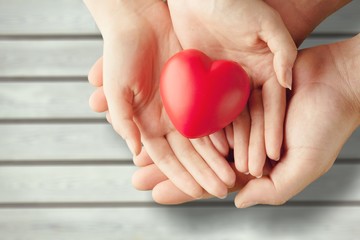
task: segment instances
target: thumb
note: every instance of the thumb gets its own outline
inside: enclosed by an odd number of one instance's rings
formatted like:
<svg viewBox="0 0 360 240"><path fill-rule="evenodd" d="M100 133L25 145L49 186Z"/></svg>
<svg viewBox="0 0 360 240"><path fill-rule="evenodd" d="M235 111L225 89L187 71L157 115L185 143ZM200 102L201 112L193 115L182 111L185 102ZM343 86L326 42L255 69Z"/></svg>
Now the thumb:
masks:
<svg viewBox="0 0 360 240"><path fill-rule="evenodd" d="M111 83L104 85L104 90L107 89L105 92L106 98L108 102L109 113L111 117L112 126L117 133L125 140L133 155L136 156L141 152L142 144L141 146L140 132L137 126L134 121L133 106L133 94L132 90L126 87L122 87L116 84Z"/></svg>
<svg viewBox="0 0 360 240"><path fill-rule="evenodd" d="M327 164L321 165L315 158L309 157L305 158L298 154L294 154L290 157L289 154L282 159L277 164L272 170L268 176L265 176L259 179L254 179L248 182L246 186L239 192L235 199L235 205L239 208L244 208L259 204L281 205L283 204L295 195L301 191L312 182L320 176L324 174L329 168Z"/></svg>
<svg viewBox="0 0 360 240"><path fill-rule="evenodd" d="M291 36L281 18L279 14L275 12L272 21L265 21L262 25L261 37L264 42L266 42L270 50L274 56L273 61L273 65L276 76L280 85L291 90L292 86L292 70L297 54L297 48Z"/></svg>
<svg viewBox="0 0 360 240"><path fill-rule="evenodd" d="M142 149L140 132L134 120L134 111L133 109L134 93L130 83L128 83L129 79L133 79L130 76L137 73L131 72L131 61L126 62L120 49L115 50L110 48L114 46L112 45L108 46L104 45L103 72L103 87L107 102L113 128L126 142L133 155L136 156L140 153Z"/></svg>

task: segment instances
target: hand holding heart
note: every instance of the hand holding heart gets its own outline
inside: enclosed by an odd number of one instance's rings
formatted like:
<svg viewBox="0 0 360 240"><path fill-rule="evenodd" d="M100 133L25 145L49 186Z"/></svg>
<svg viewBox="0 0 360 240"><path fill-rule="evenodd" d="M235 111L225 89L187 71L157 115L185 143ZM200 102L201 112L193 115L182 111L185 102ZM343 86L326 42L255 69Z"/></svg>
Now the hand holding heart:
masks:
<svg viewBox="0 0 360 240"><path fill-rule="evenodd" d="M104 57L94 65L89 77L90 82L99 88L90 99L90 104L96 112L109 111L108 115L115 130L125 139L135 155L142 155L145 147L149 155L168 178L172 180L177 187L189 195L199 199L205 190L214 195L222 198L227 195L227 189L234 184L235 174L222 154L218 152L208 137L190 140L182 136L174 127L169 120L162 103L159 92L160 73L163 65L170 57L181 50L180 46L172 28L168 8L164 3L158 0L146 1L146 8L141 1L127 1L119 5L109 6L111 10L118 8L114 15L124 19L116 21L117 27L113 29L106 25L101 25L101 18L97 14L99 7L98 1L89 1L88 6L92 11L94 16L98 16L97 22L104 37ZM145 146L142 150L141 143ZM105 1L109 3L113 1Z"/></svg>
<svg viewBox="0 0 360 240"><path fill-rule="evenodd" d="M236 5L238 12L231 5L221 4L218 12L211 18L207 11L199 12L203 3L187 13L194 15L188 17L180 17L184 10L180 5L177 9L181 12L175 13L173 4L169 2L175 30L174 31L168 10L165 4L158 0L147 1L145 5L140 0L122 3L118 5L111 0L100 4L95 1L85 0L97 23L104 38L104 58L95 65L88 79L99 88L91 97L90 102L95 111L109 111L108 117L112 122L114 129L125 139L135 155L139 157L146 156L145 150L161 170L179 189L196 198L202 196L203 188L214 196L223 197L227 194L227 187L231 187L235 180L234 172L227 163L216 144L208 137L190 140L183 137L170 122L162 104L159 89L160 70L166 61L183 47L189 48L191 45L206 52L213 59L231 59L242 64L249 73L254 87L250 99L250 112L244 111L234 123L234 142L237 153L237 168L244 172L248 169L254 176L260 176L265 159L265 138L267 154L273 158L278 158L282 135L282 126L285 104L285 91L279 84L289 83L289 72L296 54L295 48L283 24L278 28L281 21L275 13L260 1L240 1L245 5ZM256 17L250 14L254 9L268 16L269 20L257 25ZM204 17L208 25L204 27L195 22L193 25L186 22L198 15ZM234 26L217 24L213 24L213 19L228 19L233 20ZM225 135L219 134L222 145L227 146ZM195 27L195 31L183 31L185 25ZM213 30L208 32L199 32L197 28ZM250 26L239 32L239 25ZM184 23L174 22L175 18L179 20L183 19ZM264 126L271 131L264 134ZM245 158L241 159L240 152L245 154ZM103 74L99 74L99 68L103 68ZM250 144L249 156L246 152ZM246 17L253 25L245 21ZM248 166L248 160L254 164ZM141 151L141 141L144 147ZM220 38L225 41L217 42ZM286 46L283 50L280 46ZM272 51L276 53L274 58Z"/></svg>
<svg viewBox="0 0 360 240"><path fill-rule="evenodd" d="M237 207L247 207L257 204L267 204L278 205L284 203L330 169L344 143L355 129L360 126L360 68L351 66L360 66L360 60L358 56L360 52L360 35L344 42L302 50L299 55L294 68L294 89L291 93L285 125L285 137L283 158L276 164L268 162L264 171L264 176L260 179L253 179L246 175L237 173L236 185L230 191L239 191L235 201ZM153 190L153 197L156 202L163 204L177 204L195 200L177 189L148 158L143 156L138 158L138 162L143 166L134 174L133 183L139 190ZM213 197L208 193L204 198Z"/></svg>

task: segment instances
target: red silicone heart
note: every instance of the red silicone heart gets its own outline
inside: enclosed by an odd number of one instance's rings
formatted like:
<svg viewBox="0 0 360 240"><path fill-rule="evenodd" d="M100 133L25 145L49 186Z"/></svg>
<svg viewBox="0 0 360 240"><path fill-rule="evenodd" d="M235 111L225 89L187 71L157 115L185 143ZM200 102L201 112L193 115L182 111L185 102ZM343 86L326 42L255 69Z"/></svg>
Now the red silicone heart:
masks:
<svg viewBox="0 0 360 240"><path fill-rule="evenodd" d="M197 50L186 50L176 54L165 64L160 81L160 91L164 107L170 119L175 127L180 133L189 138L196 138L209 135L223 128L229 124L239 115L246 105L250 94L250 82L248 76L241 66L235 62L223 60L213 61L205 54Z"/></svg>

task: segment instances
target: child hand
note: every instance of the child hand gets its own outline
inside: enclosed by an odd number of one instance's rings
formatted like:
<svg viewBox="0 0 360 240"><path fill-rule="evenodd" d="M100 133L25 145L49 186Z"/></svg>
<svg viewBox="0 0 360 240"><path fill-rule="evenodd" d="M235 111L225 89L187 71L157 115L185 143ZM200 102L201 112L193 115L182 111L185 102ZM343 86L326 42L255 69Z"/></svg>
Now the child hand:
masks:
<svg viewBox="0 0 360 240"><path fill-rule="evenodd" d="M233 123L234 133L235 168L244 173L250 172L253 176L262 177L266 156L277 161L280 157L280 150L283 138L283 125L286 104L284 87L291 88L293 64L296 58L297 49L281 18L278 13L261 0L225 0L195 1L187 0L181 1L169 0L168 3L175 31L183 48L195 48L203 51L214 59L229 59L237 61L245 68L251 77L253 86L251 96L249 100L249 110L245 110Z"/></svg>
<svg viewBox="0 0 360 240"><path fill-rule="evenodd" d="M94 94L91 100L94 107L103 111L108 108L113 127L127 142L135 157L141 155L144 150L141 146L141 142L151 157L164 174L180 189L189 195L198 198L202 196L204 189L216 196L224 198L227 194L227 187L233 185L235 180L235 174L226 161L216 150L208 138L201 139L191 142L177 132L169 120L163 107L159 93L159 77L162 66L166 60L181 49L173 30L167 6L159 0L133 1L107 1L103 3L92 0L87 0L90 9L99 27L104 39L104 53L103 60L98 61L93 69L90 79L99 88ZM97 11L110 4L101 14ZM114 17L108 20L108 16ZM96 98L101 100L97 103Z"/></svg>

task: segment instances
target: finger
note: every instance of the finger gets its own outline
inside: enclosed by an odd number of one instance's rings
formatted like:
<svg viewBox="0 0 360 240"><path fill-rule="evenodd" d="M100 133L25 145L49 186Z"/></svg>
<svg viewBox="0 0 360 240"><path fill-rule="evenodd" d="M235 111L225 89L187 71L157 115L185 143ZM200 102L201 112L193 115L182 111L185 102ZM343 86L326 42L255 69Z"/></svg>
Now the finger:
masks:
<svg viewBox="0 0 360 240"><path fill-rule="evenodd" d="M245 108L242 112L235 120L233 123L234 141L234 160L237 171L247 174L249 173L248 160L249 139L250 137L250 118L248 110L248 108Z"/></svg>
<svg viewBox="0 0 360 240"><path fill-rule="evenodd" d="M104 85L104 89L108 105L109 111L112 121L112 125L114 129L126 142L131 151L135 156L139 154L141 150L140 132L138 128L133 119L133 94L132 90L127 87L120 86L113 81L109 81L105 87Z"/></svg>
<svg viewBox="0 0 360 240"><path fill-rule="evenodd" d="M318 163L317 159L313 159L302 154L286 154L276 166L270 174L269 176L265 176L260 179L253 179L239 192L235 199L236 206L240 208L244 208L259 204L264 204L279 205L283 204L292 197L304 189L308 185L324 173L323 169L317 165Z"/></svg>
<svg viewBox="0 0 360 240"><path fill-rule="evenodd" d="M139 155L133 157L134 164L139 167L143 167L147 166L151 164L153 164L153 160L151 158L148 154L145 148L143 147Z"/></svg>
<svg viewBox="0 0 360 240"><path fill-rule="evenodd" d="M221 130L217 132L212 134L209 136L212 143L219 153L223 155L223 156L227 156L229 151L229 144L228 144L224 130Z"/></svg>
<svg viewBox="0 0 360 240"><path fill-rule="evenodd" d="M276 19L273 21L264 21L263 24L261 33L260 33L262 40L266 42L269 48L274 55L273 63L275 72L280 85L291 90L292 86L292 70L297 54L297 48L291 36L281 18L279 14L274 12L273 19Z"/></svg>
<svg viewBox="0 0 360 240"><path fill-rule="evenodd" d="M263 85L262 92L264 112L264 118L265 140L266 152L268 157L273 160L280 160L280 152L282 144L283 139L284 123L286 103L286 93L285 89L281 87L275 79L268 81Z"/></svg>
<svg viewBox="0 0 360 240"><path fill-rule="evenodd" d="M91 68L88 74L88 81L94 86L99 87L103 85L103 59L101 56L94 64Z"/></svg>
<svg viewBox="0 0 360 240"><path fill-rule="evenodd" d="M160 204L169 205L181 204L187 202L198 200L198 199L192 197L186 194L174 185L174 183L169 180L168 180L161 182L154 187L152 192L152 196L154 201ZM206 195L210 195L208 194L206 193Z"/></svg>
<svg viewBox="0 0 360 240"><path fill-rule="evenodd" d="M234 137L233 124L229 124L225 129L226 137L227 140L230 148L233 149L234 149Z"/></svg>
<svg viewBox="0 0 360 240"><path fill-rule="evenodd" d="M170 146L168 141L164 138L154 138L150 139L144 139L143 144L149 155L162 172L181 190L185 193L197 199L201 198L203 194L203 190L201 186L197 183L193 177L184 167L179 161L172 150Z"/></svg>
<svg viewBox="0 0 360 240"><path fill-rule="evenodd" d="M112 122L111 117L109 112L106 112L106 119L108 122L108 123L112 124Z"/></svg>
<svg viewBox="0 0 360 240"><path fill-rule="evenodd" d="M222 182L214 172L206 163L202 157L198 154L189 140L176 131L169 133L166 137L177 158L185 168L204 189L211 194L220 198L225 198L227 195L227 189L226 185Z"/></svg>
<svg viewBox="0 0 360 240"><path fill-rule="evenodd" d="M223 155L220 154L213 145L211 141L208 137L202 137L204 138L192 139L190 140L193 146L197 152L203 158L207 164L214 172L218 176L222 182L226 184L228 188L233 187L235 183L236 177L235 173Z"/></svg>
<svg viewBox="0 0 360 240"><path fill-rule="evenodd" d="M266 157L264 135L264 120L263 105L261 93L261 89L254 89L250 97L249 104L251 120L250 136L249 143L249 154L248 159L249 163L248 165L250 174L258 178L262 176L263 167L265 163Z"/></svg>
<svg viewBox="0 0 360 240"><path fill-rule="evenodd" d="M154 201L155 201L160 204L179 204L196 200L198 200L184 193L175 186L171 181L167 180L162 182L161 182L154 187L153 190L152 194ZM237 179L236 184L233 188L229 189L229 192L234 192L238 191L245 186L245 185L251 178L248 176L244 175L240 173L237 173ZM208 193L204 193L202 200L203 199L205 199L211 198L215 197ZM235 166L231 165L234 171L235 171ZM154 170L152 175L156 174Z"/></svg>
<svg viewBox="0 0 360 240"><path fill-rule="evenodd" d="M139 169L133 174L132 179L132 183L134 187L138 190L151 190L158 184L164 181L168 180L168 179L159 169L155 164L152 164L147 166Z"/></svg>
<svg viewBox="0 0 360 240"><path fill-rule="evenodd" d="M108 110L108 107L106 98L102 87L98 87L91 95L89 99L89 104L92 110L96 112L104 112Z"/></svg>

